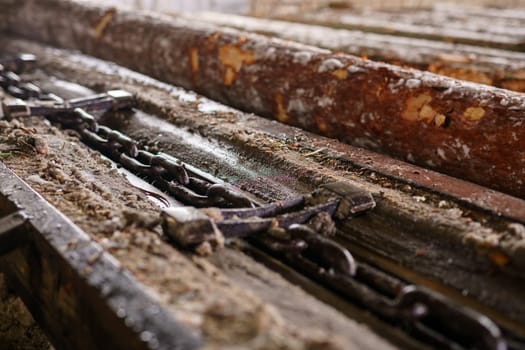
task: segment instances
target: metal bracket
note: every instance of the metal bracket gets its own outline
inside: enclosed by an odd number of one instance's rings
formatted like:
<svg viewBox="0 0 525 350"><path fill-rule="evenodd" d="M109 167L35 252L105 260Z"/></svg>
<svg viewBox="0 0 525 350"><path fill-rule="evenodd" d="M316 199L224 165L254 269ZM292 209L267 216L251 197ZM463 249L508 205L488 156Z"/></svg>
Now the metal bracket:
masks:
<svg viewBox="0 0 525 350"><path fill-rule="evenodd" d="M76 109L81 108L88 112L95 112L93 111L104 112L110 110L114 111L133 107L135 103L134 95L124 90L111 90L104 93L91 96L67 100L60 103L52 99L50 100L26 102L20 99L12 101L4 102L2 105L4 116L8 119L33 116L33 115L50 116L67 113L74 113Z"/></svg>
<svg viewBox="0 0 525 350"><path fill-rule="evenodd" d="M163 228L165 234L183 247L190 247L208 241L210 237L215 235L217 229L221 231L225 238L245 237L265 231L275 226L285 229L294 224L304 224L320 213L325 212L337 219L341 220L375 207L375 202L370 192L344 182L335 182L327 185L305 197L301 196L297 198L283 202L271 203L263 207L251 208L224 209L214 208L198 209L191 207L165 209L162 214Z"/></svg>

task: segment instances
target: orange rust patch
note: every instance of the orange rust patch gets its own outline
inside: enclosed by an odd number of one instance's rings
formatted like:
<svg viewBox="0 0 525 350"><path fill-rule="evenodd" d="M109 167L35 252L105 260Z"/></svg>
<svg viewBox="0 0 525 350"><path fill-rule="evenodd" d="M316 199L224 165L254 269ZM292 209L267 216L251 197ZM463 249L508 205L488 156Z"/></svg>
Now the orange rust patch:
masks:
<svg viewBox="0 0 525 350"><path fill-rule="evenodd" d="M419 113L424 106L431 102L432 98L429 94L425 93L418 95L409 97L406 102L406 106L402 114L403 118L410 121L416 121L420 119Z"/></svg>
<svg viewBox="0 0 525 350"><path fill-rule="evenodd" d="M282 95L278 94L274 96L274 98L276 105L276 119L281 122L286 122L289 118L283 104L283 99Z"/></svg>
<svg viewBox="0 0 525 350"><path fill-rule="evenodd" d="M231 85L234 81L238 72L242 68L243 64L252 64L255 60L254 56L251 52L243 50L233 45L225 45L220 47L218 51L218 58L221 63L226 67L225 71L224 82L225 85Z"/></svg>
<svg viewBox="0 0 525 350"><path fill-rule="evenodd" d="M348 74L348 73L347 69L343 68L339 68L341 69L337 69L331 72L332 75L337 78L341 80L347 78Z"/></svg>
<svg viewBox="0 0 525 350"><path fill-rule="evenodd" d="M488 253L488 258L489 258L491 262L500 267L502 267L508 265L510 261L509 257L502 252L498 250L493 250Z"/></svg>
<svg viewBox="0 0 525 350"><path fill-rule="evenodd" d="M481 119L482 119L485 114L485 110L483 108L479 107L469 107L464 111L463 115L466 120L473 121L477 121Z"/></svg>
<svg viewBox="0 0 525 350"><path fill-rule="evenodd" d="M98 39L102 36L105 30L112 20L116 14L116 12L117 12L115 8L110 8L104 13L93 27L94 33L95 38Z"/></svg>
<svg viewBox="0 0 525 350"><path fill-rule="evenodd" d="M217 40L218 41L220 39L221 35L218 31L207 36L205 41L204 44L204 49L208 50L212 50L215 46Z"/></svg>
<svg viewBox="0 0 525 350"><path fill-rule="evenodd" d="M506 80L501 82L501 87L505 88L506 89L512 90L520 92L525 92L525 80L511 79L510 80Z"/></svg>
<svg viewBox="0 0 525 350"><path fill-rule="evenodd" d="M199 67L199 52L197 48L191 48L189 52L189 56L190 68L193 75L195 75L198 73Z"/></svg>
<svg viewBox="0 0 525 350"><path fill-rule="evenodd" d="M430 106L430 102L432 101L432 97L427 93L423 93L416 96L412 96L408 98L405 105L405 109L403 110L401 115L403 119L410 121L423 121L429 124L433 122L437 126L442 126L446 121L446 116L439 113Z"/></svg>
<svg viewBox="0 0 525 350"><path fill-rule="evenodd" d="M316 123L318 130L324 133L328 131L329 128L327 123L324 121L322 117L318 118L316 118Z"/></svg>
<svg viewBox="0 0 525 350"><path fill-rule="evenodd" d="M225 74L224 72L224 77L223 81L225 85L229 86L235 81L237 73L230 67L226 67Z"/></svg>
<svg viewBox="0 0 525 350"><path fill-rule="evenodd" d="M440 127L445 124L446 120L446 116L442 114L437 114L434 119L434 124L439 127Z"/></svg>

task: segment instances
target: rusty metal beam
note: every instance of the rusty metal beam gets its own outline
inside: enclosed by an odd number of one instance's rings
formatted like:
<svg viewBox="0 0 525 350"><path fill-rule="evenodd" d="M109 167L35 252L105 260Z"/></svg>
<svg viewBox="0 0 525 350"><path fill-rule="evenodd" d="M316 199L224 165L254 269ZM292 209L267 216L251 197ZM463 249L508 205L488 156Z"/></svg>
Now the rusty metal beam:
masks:
<svg viewBox="0 0 525 350"><path fill-rule="evenodd" d="M0 269L8 276L8 281L20 295L36 319L48 333L55 347L59 349L89 349L102 348L125 349L196 349L201 342L175 319L173 315L165 310L106 252L27 185L2 163L0 163L0 218L1 230L0 239Z"/></svg>
<svg viewBox="0 0 525 350"><path fill-rule="evenodd" d="M19 2L13 16L6 18L11 32L64 47L79 49L90 54L114 61L166 81L191 88L222 102L363 147L384 153L517 196L525 197L524 169L525 153L521 144L525 134L523 126L525 106L523 95L480 85L470 84L432 74L364 60L351 56L231 30L166 17L147 15L87 5L79 2L52 0L45 2L27 0Z"/></svg>
<svg viewBox="0 0 525 350"><path fill-rule="evenodd" d="M340 29L308 24L227 14L206 12L204 13L188 13L180 15L185 18L262 34L299 42L324 48L401 66L408 66L455 78L494 86L520 92L525 92L525 53L519 52L446 42L366 32L359 30Z"/></svg>

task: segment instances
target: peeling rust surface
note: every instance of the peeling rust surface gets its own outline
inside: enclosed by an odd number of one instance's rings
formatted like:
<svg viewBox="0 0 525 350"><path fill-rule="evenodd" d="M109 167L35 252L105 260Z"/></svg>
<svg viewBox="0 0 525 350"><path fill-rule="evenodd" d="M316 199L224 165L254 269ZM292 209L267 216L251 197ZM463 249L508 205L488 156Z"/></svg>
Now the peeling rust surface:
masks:
<svg viewBox="0 0 525 350"><path fill-rule="evenodd" d="M241 69L244 64L250 64L254 63L255 59L253 54L248 51L244 51L236 46L232 45L225 45L218 48L218 60L222 63L224 72L224 84L228 86L232 85L235 80L237 75Z"/></svg>
<svg viewBox="0 0 525 350"><path fill-rule="evenodd" d="M404 37L386 34L371 33L366 31L342 29L316 25L227 14L211 13L187 13L180 15L184 18L230 27L303 43L328 49L338 52L344 52L354 55L401 66L409 66L417 69L424 70L458 79L485 84L525 93L525 63L524 65L525 54L519 52L431 40Z"/></svg>
<svg viewBox="0 0 525 350"><path fill-rule="evenodd" d="M22 1L16 15L9 18L11 32L67 47L74 48L122 64L166 81L194 89L210 97L245 110L273 118L359 146L384 153L521 197L525 196L524 169L525 153L521 144L525 131L523 127L525 105L523 95L488 87L462 82L431 74L364 60L351 56L254 35L166 17L136 14L119 10L98 39L93 35L92 26L106 10L74 2L51 1L44 4L38 1ZM198 79L194 78L187 54L198 48ZM412 105L415 96L424 96L422 105Z"/></svg>

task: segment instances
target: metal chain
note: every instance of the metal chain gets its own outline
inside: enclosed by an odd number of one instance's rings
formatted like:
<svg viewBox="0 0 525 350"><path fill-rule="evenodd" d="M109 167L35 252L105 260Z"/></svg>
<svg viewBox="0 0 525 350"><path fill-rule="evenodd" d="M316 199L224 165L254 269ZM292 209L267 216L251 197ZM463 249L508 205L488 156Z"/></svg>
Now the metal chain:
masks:
<svg viewBox="0 0 525 350"><path fill-rule="evenodd" d="M184 164L163 153L154 154L139 148L136 141L116 130L97 124L95 118L80 108L76 108L74 116L68 115L61 116L61 120L53 119L67 127L78 131L82 140L137 175L147 177L161 187L175 198L183 203L197 207L206 207L215 206L227 208L232 207L253 207L253 202L241 193L225 185L212 183L200 178L187 169Z"/></svg>
<svg viewBox="0 0 525 350"><path fill-rule="evenodd" d="M201 243L211 236L210 232L219 229L226 237L246 237L272 254L279 255L291 265L326 286L363 306L385 320L403 327L415 336L441 348L458 349L474 349L506 350L506 344L498 327L488 318L471 310L455 304L435 292L409 284L370 265L357 262L346 248L313 230L315 217L323 213L340 218L371 208L374 203L371 195L345 185L332 185L330 196L320 203L310 203L311 199L303 196L258 207L247 197L228 186L211 182L186 167L182 162L161 152L155 154L140 148L136 141L118 131L99 124L91 113L132 107L132 99L126 91L116 90L90 97L65 101L52 94L45 94L35 85L23 82L14 72L5 69L6 65L18 71L33 60L29 57L16 59L0 60L0 86L13 96L27 100L38 99L38 103L31 104L21 101L2 105L6 117L17 118L33 115L41 115L68 128L76 130L83 141L134 173L149 179L180 201L193 207L171 208L163 213L167 219L163 224L165 231L185 247ZM344 215L339 212L342 206L350 212ZM222 208L214 211L208 207ZM194 208L206 208L202 212Z"/></svg>
<svg viewBox="0 0 525 350"><path fill-rule="evenodd" d="M17 74L4 68L9 65L19 72L37 59L31 55L22 55L17 57L0 60L0 86L13 96L25 100L40 100L32 103L27 103L21 100L3 104L4 115L8 118L17 118L35 115L40 115L60 124L65 128L73 129L78 132L82 140L138 175L149 177L178 200L184 203L198 207L218 206L223 207L254 207L252 201L241 193L226 185L211 183L188 171L182 163L165 154L155 154L139 149L136 141L118 131L97 123L96 118L88 112L104 112L108 110L115 110L132 108L134 100L130 94L122 90L114 90L98 95L65 101L50 94L44 94L35 84L23 82Z"/></svg>

